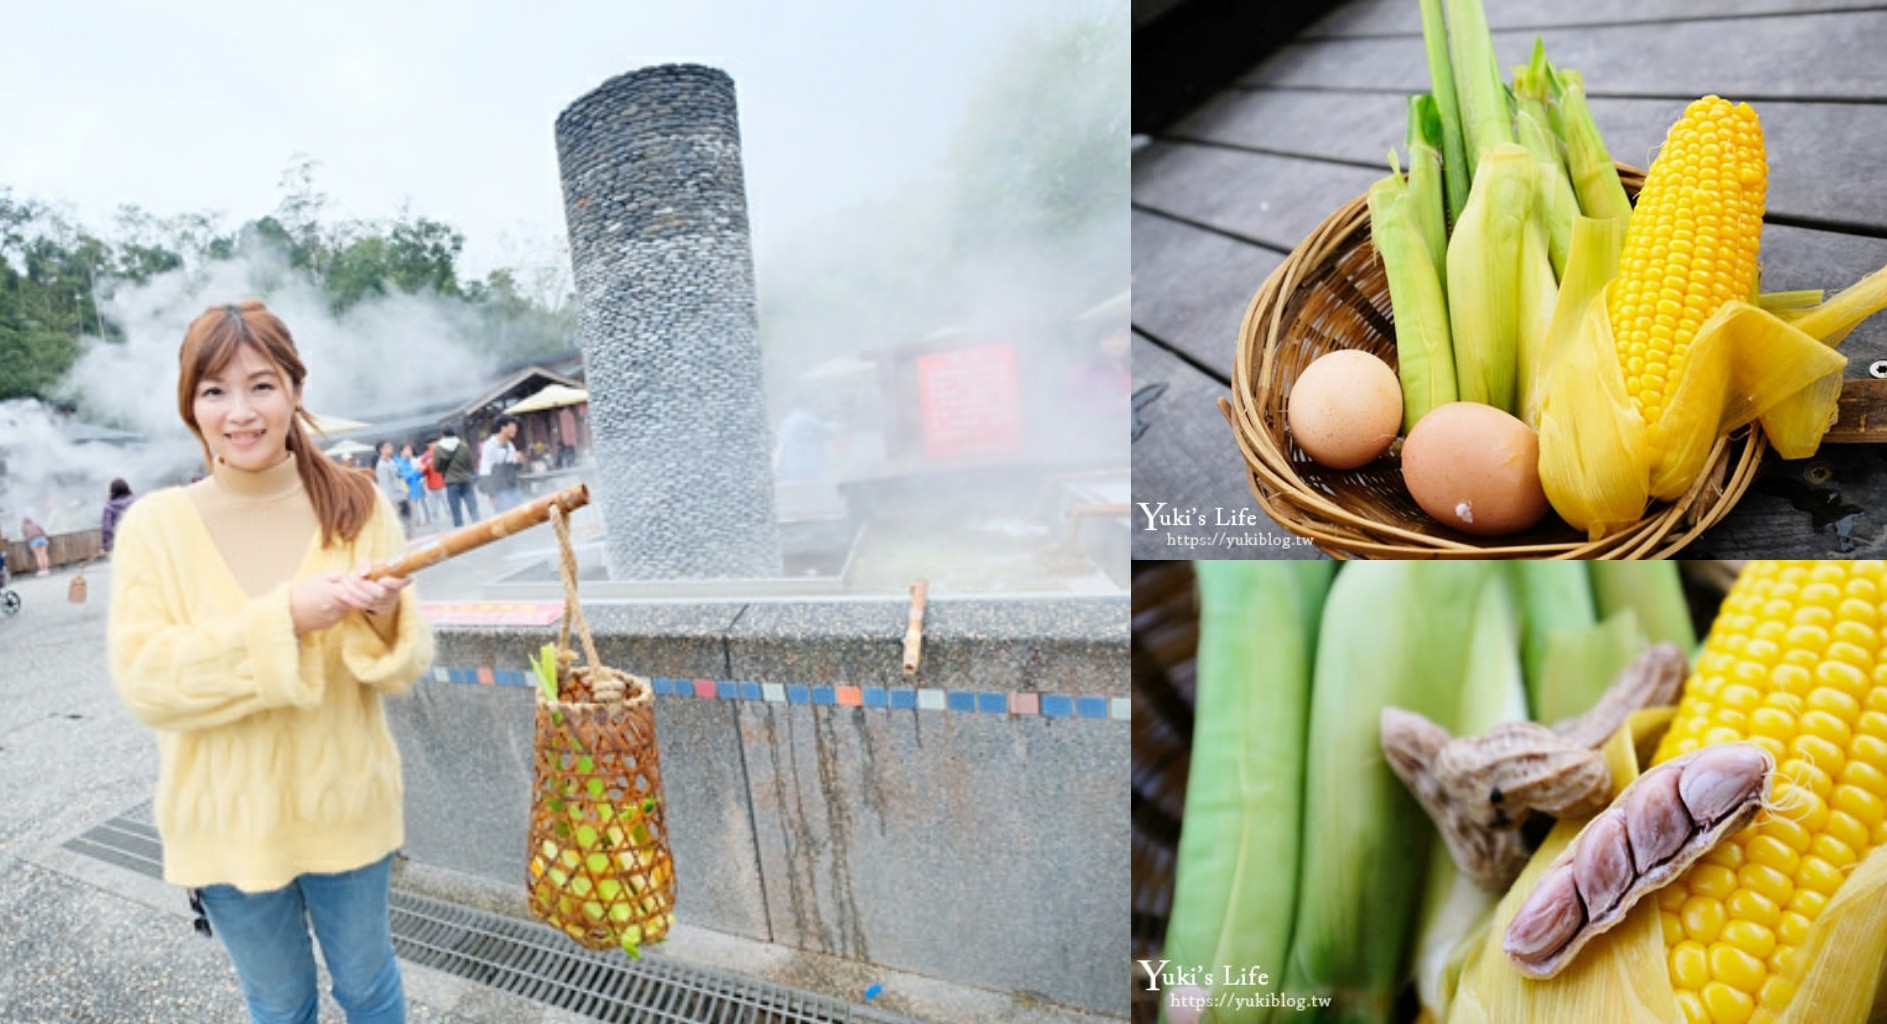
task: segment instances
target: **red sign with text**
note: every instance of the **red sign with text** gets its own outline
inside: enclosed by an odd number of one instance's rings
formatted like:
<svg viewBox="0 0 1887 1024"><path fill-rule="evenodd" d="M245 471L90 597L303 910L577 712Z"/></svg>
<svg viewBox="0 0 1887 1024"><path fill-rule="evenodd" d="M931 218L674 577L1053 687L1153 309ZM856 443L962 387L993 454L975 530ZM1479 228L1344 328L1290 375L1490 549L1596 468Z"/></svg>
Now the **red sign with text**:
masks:
<svg viewBox="0 0 1887 1024"><path fill-rule="evenodd" d="M1000 344L928 354L918 357L917 364L925 455L932 459L1011 454L1020 450L1024 439L1019 383L1013 346Z"/></svg>

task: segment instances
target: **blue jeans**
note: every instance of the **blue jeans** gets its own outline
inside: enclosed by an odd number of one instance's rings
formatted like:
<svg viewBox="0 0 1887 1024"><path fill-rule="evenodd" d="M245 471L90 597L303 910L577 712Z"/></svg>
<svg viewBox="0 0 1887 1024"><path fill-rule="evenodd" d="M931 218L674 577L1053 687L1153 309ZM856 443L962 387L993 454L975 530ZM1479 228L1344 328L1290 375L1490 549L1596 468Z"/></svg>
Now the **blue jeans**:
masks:
<svg viewBox="0 0 1887 1024"><path fill-rule="evenodd" d="M445 488L454 527L459 527L479 520L478 505L473 484L469 481L461 482L447 483ZM461 502L466 507L465 518L461 519Z"/></svg>
<svg viewBox="0 0 1887 1024"><path fill-rule="evenodd" d="M200 890L202 903L215 934L222 939L236 970L254 1024L316 1024L318 1013L317 972L310 935L310 922L333 982L332 995L345 1011L348 1024L405 1024L405 1003L401 977L391 940L388 904L392 855L374 864L339 874L304 874L282 889L264 893L245 893L229 885L211 885Z"/></svg>

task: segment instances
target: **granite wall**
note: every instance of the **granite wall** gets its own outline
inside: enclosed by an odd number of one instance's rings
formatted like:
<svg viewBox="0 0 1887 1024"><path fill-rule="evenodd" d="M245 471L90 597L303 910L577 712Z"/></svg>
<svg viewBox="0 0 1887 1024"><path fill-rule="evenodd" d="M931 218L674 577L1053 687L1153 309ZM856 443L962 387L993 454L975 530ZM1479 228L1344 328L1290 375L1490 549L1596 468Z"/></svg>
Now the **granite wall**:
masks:
<svg viewBox="0 0 1887 1024"><path fill-rule="evenodd" d="M927 614L923 666L914 678L900 672L906 606L895 600L586 605L604 662L653 677L670 829L678 876L678 918L687 924L1123 1016L1128 1004L1120 967L1129 914L1127 603L1123 598L1025 601L932 601ZM524 656L554 635L550 629L443 627L434 675L388 706L407 766L408 855L420 862L523 888L532 745L532 702Z"/></svg>

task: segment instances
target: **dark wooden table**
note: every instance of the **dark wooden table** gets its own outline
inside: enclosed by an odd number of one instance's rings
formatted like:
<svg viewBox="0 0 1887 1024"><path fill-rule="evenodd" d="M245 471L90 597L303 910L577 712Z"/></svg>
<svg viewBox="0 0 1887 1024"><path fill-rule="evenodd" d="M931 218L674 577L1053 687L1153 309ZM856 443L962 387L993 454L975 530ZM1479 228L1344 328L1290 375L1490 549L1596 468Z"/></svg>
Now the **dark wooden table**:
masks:
<svg viewBox="0 0 1887 1024"><path fill-rule="evenodd" d="M1246 307L1264 279L1323 218L1387 173L1387 151L1405 138L1407 95L1430 89L1416 0L1355 0L1322 18L1183 118L1135 140L1132 175L1135 558L1319 557L1319 553L1269 520L1251 495L1248 472L1216 401L1229 393L1237 331ZM1538 35L1554 63L1584 72L1595 117L1614 158L1643 167L1688 102L1710 92L1755 106L1765 128L1770 174L1762 253L1764 290L1844 287L1887 263L1887 12L1862 0L1591 0L1583 4L1485 0L1497 56L1504 69L1523 62ZM1687 557L1854 557L1887 555L1887 445L1825 445L1813 459L1786 462L1769 453L1755 482L1729 516L1682 552ZM1853 379L1887 356L1887 312L1862 325L1842 346ZM1143 505L1167 513L1167 522L1153 524Z"/></svg>

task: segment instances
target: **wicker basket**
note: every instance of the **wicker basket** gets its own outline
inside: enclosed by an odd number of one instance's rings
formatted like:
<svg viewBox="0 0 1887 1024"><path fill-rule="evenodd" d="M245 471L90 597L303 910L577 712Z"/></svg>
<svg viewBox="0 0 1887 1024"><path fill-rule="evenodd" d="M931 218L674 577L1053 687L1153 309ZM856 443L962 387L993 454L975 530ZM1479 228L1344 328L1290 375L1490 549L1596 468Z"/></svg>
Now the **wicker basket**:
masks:
<svg viewBox="0 0 1887 1024"><path fill-rule="evenodd" d="M1254 495L1273 520L1335 557L1444 558L1640 558L1669 556L1723 517L1752 481L1766 443L1755 423L1717 442L1696 485L1678 503L1655 503L1637 523L1595 542L1554 515L1523 534L1496 538L1476 537L1446 527L1419 508L1402 482L1399 460L1393 453L1356 470L1332 470L1314 464L1292 441L1286 427L1285 405L1296 377L1318 356L1345 347L1365 350L1397 366L1388 283L1371 246L1366 196L1354 199L1326 219L1261 286L1241 324L1230 404L1220 401L1246 460ZM1618 164L1627 193L1635 196L1644 178L1641 170Z"/></svg>
<svg viewBox="0 0 1887 1024"><path fill-rule="evenodd" d="M532 914L589 949L623 948L639 957L639 947L664 940L672 922L676 883L669 843L650 682L602 664L576 598L576 562L561 507L553 506L550 514L561 544L566 608L557 648L558 700L537 692L534 737L534 778L527 852L527 883ZM570 644L573 619L587 665L574 665L577 655Z"/></svg>

